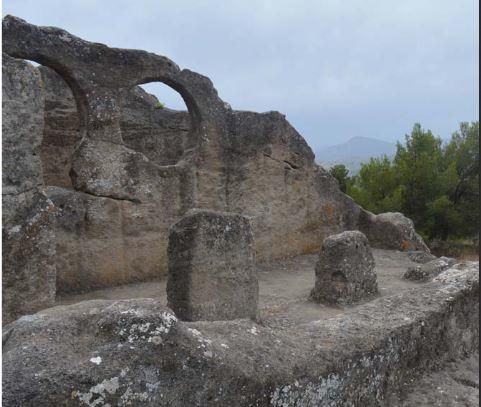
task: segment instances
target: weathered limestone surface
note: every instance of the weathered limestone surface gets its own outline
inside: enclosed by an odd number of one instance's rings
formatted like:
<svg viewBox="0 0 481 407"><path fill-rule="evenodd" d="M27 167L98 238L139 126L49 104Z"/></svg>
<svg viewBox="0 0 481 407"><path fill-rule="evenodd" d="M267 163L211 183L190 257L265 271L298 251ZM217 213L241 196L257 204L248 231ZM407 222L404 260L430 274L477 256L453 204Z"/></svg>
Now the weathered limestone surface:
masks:
<svg viewBox="0 0 481 407"><path fill-rule="evenodd" d="M456 266L445 271L433 281L396 295L377 299L336 317L280 330L274 330L247 320L207 322L179 322L170 310L152 299L116 301L89 301L70 306L55 307L20 319L4 328L3 365L3 402L5 406L94 405L168 406L328 406L391 406L386 398L418 373L440 366L446 361L464 356L477 349L479 344L479 263L469 263L461 267Z"/></svg>
<svg viewBox="0 0 481 407"><path fill-rule="evenodd" d="M330 235L344 230L357 229L359 215L362 209L340 191L336 180L315 163L312 151L300 134L290 125L283 115L277 112L260 113L244 112L233 112L231 133L221 153L225 185L227 210L242 213L252 218L257 258L262 261L304 253L311 253L318 250L323 239Z"/></svg>
<svg viewBox="0 0 481 407"><path fill-rule="evenodd" d="M2 322L7 323L18 317L53 305L55 298L55 235L54 214L56 209L44 192L39 150L42 139L43 127L43 90L40 75L31 64L3 55L3 90L2 155L2 240L3 244L2 269Z"/></svg>
<svg viewBox="0 0 481 407"><path fill-rule="evenodd" d="M410 251L421 251L430 252L423 240L416 232L412 220L399 213L385 213L377 215L364 211L361 215L359 222L359 229L368 236L371 245L375 247L381 247L387 249Z"/></svg>
<svg viewBox="0 0 481 407"><path fill-rule="evenodd" d="M430 260L435 260L437 257L432 254L428 252L422 251L409 251L408 253L408 257L414 262L423 264L432 261Z"/></svg>
<svg viewBox="0 0 481 407"><path fill-rule="evenodd" d="M167 58L142 51L110 48L101 44L88 42L57 28L35 26L9 15L3 19L3 51L14 57L34 60L55 70L40 68L45 88L45 124L41 153L45 184L66 189L48 188L55 205L67 205L69 209L59 213L60 220L57 230L57 286L60 291L77 291L102 286L162 277L167 274L167 247L168 229L190 209L199 208L240 213L251 218L256 258L261 261L318 251L324 237L347 230L361 230L375 247L428 250L408 220L392 216L372 215L361 208L339 190L337 183L324 169L315 164L314 155L305 141L279 112L258 113L234 111L220 99L212 83L208 78L178 66ZM186 102L188 113L156 108L157 101L136 85L159 80L178 91ZM8 177L15 177L18 172L13 166L7 170ZM24 182L38 183L38 173ZM68 226L68 218L74 216L76 228ZM31 75L38 75L38 70L32 68Z"/></svg>
<svg viewBox="0 0 481 407"><path fill-rule="evenodd" d="M92 288L152 279L161 276L167 262L167 245L168 229L188 205L186 201L191 177L182 166L166 165L150 175L138 171L135 181L139 195L149 195L145 202L129 201L129 196L112 199L73 190L70 175L74 148L79 142L79 116L70 88L57 73L46 67L37 68L4 55L4 101L12 108L4 107L4 129L12 129L12 139L4 138L4 193L9 190L13 178L24 177L16 183L26 183L25 190L35 183L48 186L42 190L56 204L58 221L51 237L57 253L52 261L57 270L57 292L84 291ZM160 165L174 163L178 158L178 149L169 153L170 139L177 139L182 147L184 137L190 126L188 113L155 108L156 99L135 87L126 99L121 123L128 143ZM16 65L25 66L23 80L39 81L38 87L28 87L18 77ZM7 84L23 87L27 93L21 98L6 88ZM22 112L29 104L37 104L37 117L33 113L26 119ZM134 169L130 168L128 182L133 183ZM115 159L109 170L115 173ZM10 208L4 206L4 218ZM152 138L157 141L156 149L152 144ZM104 157L113 155L111 150ZM35 172L37 179L31 174Z"/></svg>
<svg viewBox="0 0 481 407"><path fill-rule="evenodd" d="M426 407L430 406L443 407L454 407L458 406L469 407L479 407L479 352L475 352L468 357L454 361L448 361L445 365L441 366L431 373L426 374L421 377L411 378L411 380L407 381L399 393L392 396L389 402L390 407Z"/></svg>
<svg viewBox="0 0 481 407"><path fill-rule="evenodd" d="M79 117L75 100L70 89L63 79L54 70L41 66L37 68L40 73L43 84L44 98L44 130L40 152L43 174L43 180L46 185L50 185L68 188L72 189L72 183L69 175L74 149L76 145L80 142L80 129Z"/></svg>
<svg viewBox="0 0 481 407"><path fill-rule="evenodd" d="M253 247L253 237L249 220L242 215L201 210L192 210L171 228L169 239L169 270L167 286L168 305L180 319L189 321L206 320L228 320L240 318L255 318L257 313L258 293L258 285Z"/></svg>
<svg viewBox="0 0 481 407"><path fill-rule="evenodd" d="M410 267L402 277L409 280L420 281L426 281L435 277L443 271L449 267L454 265L457 261L453 258L448 258L443 256L425 263L418 266Z"/></svg>
<svg viewBox="0 0 481 407"><path fill-rule="evenodd" d="M377 293L377 278L374 268L375 264L373 255L366 236L358 231L347 231L329 237L325 239L320 250L319 259L316 265L316 275L315 286L311 293L311 298L318 302L347 304L371 297Z"/></svg>
<svg viewBox="0 0 481 407"><path fill-rule="evenodd" d="M2 59L2 108L3 112L2 121L2 193L12 195L22 193L43 185L40 156L38 150L41 143L44 123L44 95L39 72L30 64L24 61L20 61L3 54Z"/></svg>

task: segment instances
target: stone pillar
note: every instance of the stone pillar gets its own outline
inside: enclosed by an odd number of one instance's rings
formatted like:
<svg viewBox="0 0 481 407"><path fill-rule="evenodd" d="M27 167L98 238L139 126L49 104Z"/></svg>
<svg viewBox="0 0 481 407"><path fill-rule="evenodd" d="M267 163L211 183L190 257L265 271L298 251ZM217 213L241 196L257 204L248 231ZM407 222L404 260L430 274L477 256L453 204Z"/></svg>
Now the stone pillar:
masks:
<svg viewBox="0 0 481 407"><path fill-rule="evenodd" d="M375 264L369 243L365 235L358 231L347 231L342 233L330 236L324 240L316 267L316 277L315 286L311 293L311 297L315 302L349 304L371 296L377 292L377 278L374 268Z"/></svg>
<svg viewBox="0 0 481 407"><path fill-rule="evenodd" d="M238 214L195 209L188 212L186 216L171 227L168 246L169 268L167 287L168 305L180 319L189 321L202 320L230 320L240 318L255 318L257 313L258 293L258 285L253 247L253 237L249 220L245 217Z"/></svg>

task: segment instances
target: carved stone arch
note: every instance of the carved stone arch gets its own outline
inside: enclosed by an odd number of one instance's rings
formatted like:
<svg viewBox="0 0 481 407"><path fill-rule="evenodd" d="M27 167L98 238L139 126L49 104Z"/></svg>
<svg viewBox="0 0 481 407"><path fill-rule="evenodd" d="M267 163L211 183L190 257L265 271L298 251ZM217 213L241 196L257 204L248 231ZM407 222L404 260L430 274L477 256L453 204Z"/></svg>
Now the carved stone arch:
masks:
<svg viewBox="0 0 481 407"><path fill-rule="evenodd" d="M201 110L195 98L184 85L175 80L161 76L155 76L153 77L144 78L135 85L140 85L149 83L158 82L162 83L176 91L182 98L186 106L188 111L191 118L191 131L197 131L201 126L203 120Z"/></svg>
<svg viewBox="0 0 481 407"><path fill-rule="evenodd" d="M85 137L87 133L88 121L88 107L87 94L86 90L79 82L68 68L60 63L58 60L33 52L24 51L26 52L5 52L9 55L14 58L33 61L54 71L64 80L72 92L76 105L79 118L79 131L81 138Z"/></svg>
<svg viewBox="0 0 481 407"><path fill-rule="evenodd" d="M187 69L172 69L170 64L166 66L171 69L166 69L164 57L162 57L162 63L155 64L151 72L145 72L136 80L135 85L139 85L152 82L160 82L168 86L178 92L184 101L191 119L191 129L188 141L188 148L195 148L206 141L206 135L215 137L216 134L222 134L226 126L225 121L227 106L219 97L213 84L209 78ZM156 60L159 56L151 54Z"/></svg>
<svg viewBox="0 0 481 407"><path fill-rule="evenodd" d="M122 91L136 85L156 81L162 82L179 92L186 104L192 119L193 134L222 134L225 124L225 114L228 109L221 99L209 78L186 69L181 70L170 58L139 50L111 48L105 45L86 41L58 28L52 27L38 27L14 16L6 16L3 20L3 47L5 52L14 57L29 59L50 67L59 73L67 82L71 88L79 105L79 110L89 138L118 143L122 142L118 124L120 112L120 102Z"/></svg>

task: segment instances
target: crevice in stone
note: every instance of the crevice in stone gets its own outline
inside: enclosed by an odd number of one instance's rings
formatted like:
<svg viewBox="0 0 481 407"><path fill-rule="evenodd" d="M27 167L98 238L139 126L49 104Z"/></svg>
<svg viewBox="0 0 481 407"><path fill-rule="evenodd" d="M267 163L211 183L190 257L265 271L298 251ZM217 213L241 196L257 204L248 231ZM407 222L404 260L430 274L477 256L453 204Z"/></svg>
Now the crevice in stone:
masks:
<svg viewBox="0 0 481 407"><path fill-rule="evenodd" d="M284 163L288 164L291 168L292 169L297 169L301 168L299 166L292 163L286 160L283 160Z"/></svg>
<svg viewBox="0 0 481 407"><path fill-rule="evenodd" d="M281 164L287 164L289 167L289 169L294 169L292 170L299 169L299 166L296 165L291 163L290 162L285 160L281 160L277 159L266 153L263 153L264 156L273 160Z"/></svg>
<svg viewBox="0 0 481 407"><path fill-rule="evenodd" d="M479 383L476 383L475 381L465 378L457 377L453 377L453 381L454 380L462 385L474 388L479 389Z"/></svg>
<svg viewBox="0 0 481 407"><path fill-rule="evenodd" d="M134 198L120 197L116 197L108 195L104 195L96 194L82 190L75 190L75 192L79 192L91 196L98 198L102 198L111 199L117 201L125 201L130 202L136 204L141 204L142 202L141 200Z"/></svg>

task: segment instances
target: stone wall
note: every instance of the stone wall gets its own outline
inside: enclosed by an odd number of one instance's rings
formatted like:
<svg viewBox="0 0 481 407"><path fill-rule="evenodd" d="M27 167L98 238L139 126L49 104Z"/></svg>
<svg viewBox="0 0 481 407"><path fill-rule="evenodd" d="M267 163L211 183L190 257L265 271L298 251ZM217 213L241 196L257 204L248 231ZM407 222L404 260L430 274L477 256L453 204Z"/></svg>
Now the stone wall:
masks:
<svg viewBox="0 0 481 407"><path fill-rule="evenodd" d="M44 95L40 73L31 64L3 55L2 107L3 111L2 134L2 249L2 322L7 323L18 317L53 305L55 300L56 252L54 215L56 208L46 195L43 181L40 154L44 122Z"/></svg>
<svg viewBox="0 0 481 407"><path fill-rule="evenodd" d="M73 291L84 291L95 287L108 286L137 281L144 281L161 276L166 271L167 257L166 251L169 225L177 219L182 203L182 171L177 171L173 168L165 170L155 182L163 192L142 203L96 196L73 190L70 174L74 149L80 143L79 116L72 92L63 79L51 69L43 66L36 68L28 63L28 70L24 73L26 80L39 80L38 90L31 89L30 103L36 103L40 109L38 123L24 122L23 126L42 143L38 147L37 166L32 171L48 197L54 201L58 209L55 230L56 254L54 260L57 272L56 282L58 294ZM152 161L161 166L175 164L182 153L185 135L189 131L190 121L188 113L156 108L157 99L136 86L129 94L125 101L121 125L126 146L145 155ZM7 83L17 82L16 69L10 64L4 64L4 76L11 80ZM20 170L7 168L4 172L5 176L14 175ZM4 114L12 120L18 113L7 109ZM20 163L31 165L21 158ZM21 144L16 150L24 151ZM6 159L5 163L18 162ZM20 64L20 60L10 59ZM9 125L6 119L4 128ZM11 154L6 148L5 153Z"/></svg>
<svg viewBox="0 0 481 407"><path fill-rule="evenodd" d="M59 209L56 237L57 292L88 290L92 288L162 277L167 273L167 240L169 227L191 207L241 213L251 218L257 260L262 261L293 255L316 252L325 237L346 230L361 229L376 247L403 248L428 250L410 224L377 217L365 211L339 190L336 180L314 162L314 154L303 138L279 112L258 113L234 111L220 99L211 81L202 75L179 67L166 58L142 51L113 49L100 44L87 42L60 29L38 27L8 15L3 21L4 49L11 56L35 60L55 69L56 74L47 68L32 69L30 75L42 74L43 90L39 96L44 101L45 126L29 129L43 136L40 152L43 170L31 174L32 179L42 179L48 187L45 191ZM178 91L186 103L188 113L157 108L157 100L135 85L159 80ZM387 221L394 237L381 235ZM6 173L14 177L15 169L11 167ZM7 67L5 75L9 81L12 74Z"/></svg>
<svg viewBox="0 0 481 407"><path fill-rule="evenodd" d="M3 401L8 405L36 406L45 404L82 406L88 405L177 406L197 405L222 406L393 406L388 398L418 374L440 366L445 361L462 357L479 348L479 263L469 263L446 270L434 281L392 296L380 298L333 318L296 325L276 330L248 320L179 322L170 309L154 299L142 299L118 301L88 301L69 306L56 307L18 320L6 327L3 351Z"/></svg>

